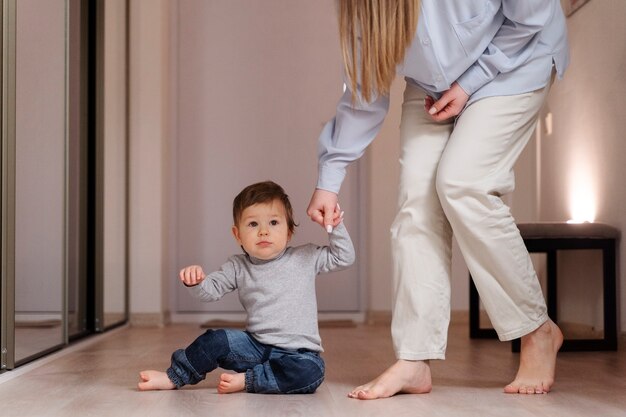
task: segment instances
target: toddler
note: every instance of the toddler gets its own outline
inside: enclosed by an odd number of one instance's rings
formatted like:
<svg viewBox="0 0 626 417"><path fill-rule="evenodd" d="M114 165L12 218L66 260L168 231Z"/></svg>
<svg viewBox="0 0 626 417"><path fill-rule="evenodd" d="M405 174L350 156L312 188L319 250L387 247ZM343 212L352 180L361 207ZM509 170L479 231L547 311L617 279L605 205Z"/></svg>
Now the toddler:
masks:
<svg viewBox="0 0 626 417"><path fill-rule="evenodd" d="M354 262L355 256L353 245L343 223L343 213L336 215L327 247L310 244L294 247L287 246L294 232L295 226L290 202L282 187L269 181L248 186L238 194L233 203L233 235L245 253L232 256L216 271L206 275L201 266L193 265L180 270L180 279L197 298L208 302L217 300L237 288L240 300L248 315L245 331L228 329L208 330L186 348L175 351L171 359L171 366L164 372L149 370L140 372L139 390L173 389L202 381L208 373L219 367L237 372L221 374L218 389L219 394L244 391L256 393L313 393L323 381L325 365L319 353L323 351L318 329L315 278L317 274L346 268Z"/></svg>

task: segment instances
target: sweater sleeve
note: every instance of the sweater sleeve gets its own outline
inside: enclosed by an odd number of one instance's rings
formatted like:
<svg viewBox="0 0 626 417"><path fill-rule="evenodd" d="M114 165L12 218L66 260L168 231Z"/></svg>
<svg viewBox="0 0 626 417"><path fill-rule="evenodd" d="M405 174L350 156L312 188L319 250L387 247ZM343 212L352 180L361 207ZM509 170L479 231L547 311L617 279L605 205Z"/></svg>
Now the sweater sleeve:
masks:
<svg viewBox="0 0 626 417"><path fill-rule="evenodd" d="M335 271L347 268L353 264L355 260L355 251L352 242L345 226L342 222L333 229L329 236L329 245L321 247L318 256L316 264L316 270L317 274Z"/></svg>
<svg viewBox="0 0 626 417"><path fill-rule="evenodd" d="M216 301L223 297L224 295L233 291L237 288L237 261L236 257L231 257L228 261L221 266L219 270L208 274L203 281L199 284L188 288L190 293L196 298L206 302Z"/></svg>

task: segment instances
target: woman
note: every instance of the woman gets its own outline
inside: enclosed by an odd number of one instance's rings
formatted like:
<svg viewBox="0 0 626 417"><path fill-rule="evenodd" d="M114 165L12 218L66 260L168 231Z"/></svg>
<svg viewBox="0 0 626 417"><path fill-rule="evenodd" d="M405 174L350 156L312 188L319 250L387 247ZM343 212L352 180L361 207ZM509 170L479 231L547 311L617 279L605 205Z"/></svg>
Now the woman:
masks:
<svg viewBox="0 0 626 417"><path fill-rule="evenodd" d="M431 392L430 359L444 359L449 318L451 237L453 231L498 336L504 341L522 337L520 363L516 379L503 389L508 393L547 393L553 385L557 352L563 340L559 328L548 318L542 292L526 248L507 206L499 198L514 188L513 166L531 136L555 72L561 78L569 62L565 20L558 0L339 0L340 35L348 88L338 104L336 116L325 126L320 137L319 180L307 212L311 219L330 230L338 214L336 199L348 164L360 157L379 130L387 112L389 88L397 71L408 81L404 96L401 127L401 168L398 212L391 229L394 264L394 292L392 334L397 362L376 379L350 392L350 397L364 399L387 397L399 392L420 393Z"/></svg>

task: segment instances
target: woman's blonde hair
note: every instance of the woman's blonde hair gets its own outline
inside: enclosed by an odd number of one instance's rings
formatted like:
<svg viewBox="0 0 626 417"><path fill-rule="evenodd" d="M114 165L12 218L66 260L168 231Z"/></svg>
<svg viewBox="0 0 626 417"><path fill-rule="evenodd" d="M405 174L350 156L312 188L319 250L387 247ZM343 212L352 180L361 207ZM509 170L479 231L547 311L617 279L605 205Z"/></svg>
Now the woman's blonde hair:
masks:
<svg viewBox="0 0 626 417"><path fill-rule="evenodd" d="M361 95L366 102L371 101L373 95L388 95L391 84L395 76L397 65L403 62L406 50L415 34L419 4L419 0L339 0L339 24L340 40L345 69L355 102L358 82Z"/></svg>

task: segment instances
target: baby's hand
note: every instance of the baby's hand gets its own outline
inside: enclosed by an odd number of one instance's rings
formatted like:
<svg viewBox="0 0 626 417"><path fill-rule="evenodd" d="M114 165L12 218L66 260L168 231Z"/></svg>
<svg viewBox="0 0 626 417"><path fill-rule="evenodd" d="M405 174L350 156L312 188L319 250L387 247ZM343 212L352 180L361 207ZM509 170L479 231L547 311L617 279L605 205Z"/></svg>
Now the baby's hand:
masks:
<svg viewBox="0 0 626 417"><path fill-rule="evenodd" d="M193 286L197 285L204 280L206 276L201 266L196 265L192 265L185 268L180 271L179 276L181 281L187 286Z"/></svg>
<svg viewBox="0 0 626 417"><path fill-rule="evenodd" d="M344 216L344 212L341 208L339 204L338 202L333 213L333 228L335 227L343 221Z"/></svg>

